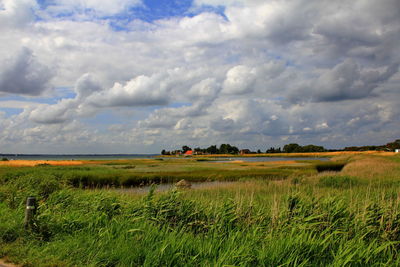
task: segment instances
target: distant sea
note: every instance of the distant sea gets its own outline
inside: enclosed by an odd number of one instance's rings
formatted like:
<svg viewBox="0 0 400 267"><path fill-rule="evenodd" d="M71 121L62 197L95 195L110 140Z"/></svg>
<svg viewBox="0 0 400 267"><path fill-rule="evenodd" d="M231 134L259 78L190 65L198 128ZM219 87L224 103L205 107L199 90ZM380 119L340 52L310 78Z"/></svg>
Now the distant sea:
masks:
<svg viewBox="0 0 400 267"><path fill-rule="evenodd" d="M6 158L10 160L103 160L124 159L138 159L142 158L144 159L153 158L160 154L0 154L0 158Z"/></svg>
<svg viewBox="0 0 400 267"><path fill-rule="evenodd" d="M129 159L146 159L157 158L161 154L0 154L0 158L6 158L10 160L106 160ZM256 162L286 161L301 160L315 160L326 161L330 158L310 157L233 157L231 158L220 158L222 159L215 158L212 162L229 162L233 161ZM172 159L188 159L185 157L175 157Z"/></svg>

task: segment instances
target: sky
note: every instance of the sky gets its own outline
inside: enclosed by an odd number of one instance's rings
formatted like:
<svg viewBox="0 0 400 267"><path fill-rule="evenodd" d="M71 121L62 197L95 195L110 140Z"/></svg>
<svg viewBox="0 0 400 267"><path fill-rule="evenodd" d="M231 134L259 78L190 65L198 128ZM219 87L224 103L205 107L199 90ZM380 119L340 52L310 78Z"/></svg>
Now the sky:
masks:
<svg viewBox="0 0 400 267"><path fill-rule="evenodd" d="M159 153L162 149L171 150L187 145L194 148L227 143L243 148L264 150L290 143L323 145L327 148L339 148L356 145L381 145L400 138L400 1L394 0L173 0L0 0L0 153Z"/></svg>

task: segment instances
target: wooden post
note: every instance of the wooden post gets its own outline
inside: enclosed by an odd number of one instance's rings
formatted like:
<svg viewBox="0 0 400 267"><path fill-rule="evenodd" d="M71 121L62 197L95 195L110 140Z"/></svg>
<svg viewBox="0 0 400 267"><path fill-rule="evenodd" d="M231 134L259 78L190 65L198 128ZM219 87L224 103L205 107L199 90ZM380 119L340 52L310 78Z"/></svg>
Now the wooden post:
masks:
<svg viewBox="0 0 400 267"><path fill-rule="evenodd" d="M36 198L34 197L28 197L26 203L25 217L24 221L25 229L32 229L34 218L36 211Z"/></svg>

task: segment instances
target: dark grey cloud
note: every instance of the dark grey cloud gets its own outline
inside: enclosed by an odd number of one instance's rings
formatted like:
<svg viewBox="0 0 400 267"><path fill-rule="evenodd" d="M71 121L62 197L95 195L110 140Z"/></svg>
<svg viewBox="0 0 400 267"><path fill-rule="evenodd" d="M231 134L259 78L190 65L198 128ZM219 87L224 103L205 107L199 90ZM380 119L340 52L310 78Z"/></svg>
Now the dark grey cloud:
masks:
<svg viewBox="0 0 400 267"><path fill-rule="evenodd" d="M79 99L83 100L90 96L93 93L101 91L102 89L101 85L96 81L94 77L93 77L89 74L84 74L83 76L79 78L75 86L76 98Z"/></svg>
<svg viewBox="0 0 400 267"><path fill-rule="evenodd" d="M334 67L333 69L325 71L323 74L313 80L302 85L298 90L290 92L288 97L291 102L302 102L306 101L319 102L341 101L345 100L358 99L375 96L374 91L377 87L386 82L395 74L399 71L399 64L394 64L386 67L382 70L371 69L363 68L357 64L354 60L348 59Z"/></svg>
<svg viewBox="0 0 400 267"><path fill-rule="evenodd" d="M216 118L212 121L210 123L210 127L214 130L221 132L223 132L232 131L235 127L235 121L229 118L225 119L220 117L221 118Z"/></svg>
<svg viewBox="0 0 400 267"><path fill-rule="evenodd" d="M35 109L31 112L29 117L32 121L36 123L47 124L58 124L63 123L69 120L70 118L69 114L76 108L76 104L74 99L64 99L53 105L42 105Z"/></svg>
<svg viewBox="0 0 400 267"><path fill-rule="evenodd" d="M22 48L16 56L8 60L4 60L2 66L0 66L0 91L3 92L14 94L28 95L35 96L39 95L48 89L49 89L49 81L53 75L53 71L46 66L38 62L32 51L27 48Z"/></svg>

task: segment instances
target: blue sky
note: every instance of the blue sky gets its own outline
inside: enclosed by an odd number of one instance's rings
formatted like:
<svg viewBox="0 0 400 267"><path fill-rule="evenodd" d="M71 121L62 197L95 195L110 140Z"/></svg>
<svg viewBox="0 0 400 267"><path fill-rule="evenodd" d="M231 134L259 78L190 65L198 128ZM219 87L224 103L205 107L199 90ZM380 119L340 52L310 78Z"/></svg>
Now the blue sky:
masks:
<svg viewBox="0 0 400 267"><path fill-rule="evenodd" d="M144 0L139 4L130 7L128 6L124 11L114 15L109 16L105 15L100 17L114 21L114 23L118 24L118 22L128 22L137 19L149 22L153 22L157 20L187 16L192 17L203 12L212 12L224 16L224 5L206 5L194 6L194 1L180 0ZM38 0L37 2L41 9L45 9L53 6L57 6L57 1L51 0ZM54 15L60 18L67 17L71 17L75 15L76 11L62 12ZM90 13L92 10L90 7L79 11Z"/></svg>
<svg viewBox="0 0 400 267"><path fill-rule="evenodd" d="M134 153L156 153L164 149L172 149L187 145L194 147L213 144L230 143L239 147L264 150L270 147L291 143L324 145L330 149L353 145L383 144L399 138L400 110L398 105L400 80L399 68L400 62L400 9L396 0L327 2L303 0L288 1L272 0L265 1L245 0L148 1L134 0L0 0L0 117L0 153Z"/></svg>

